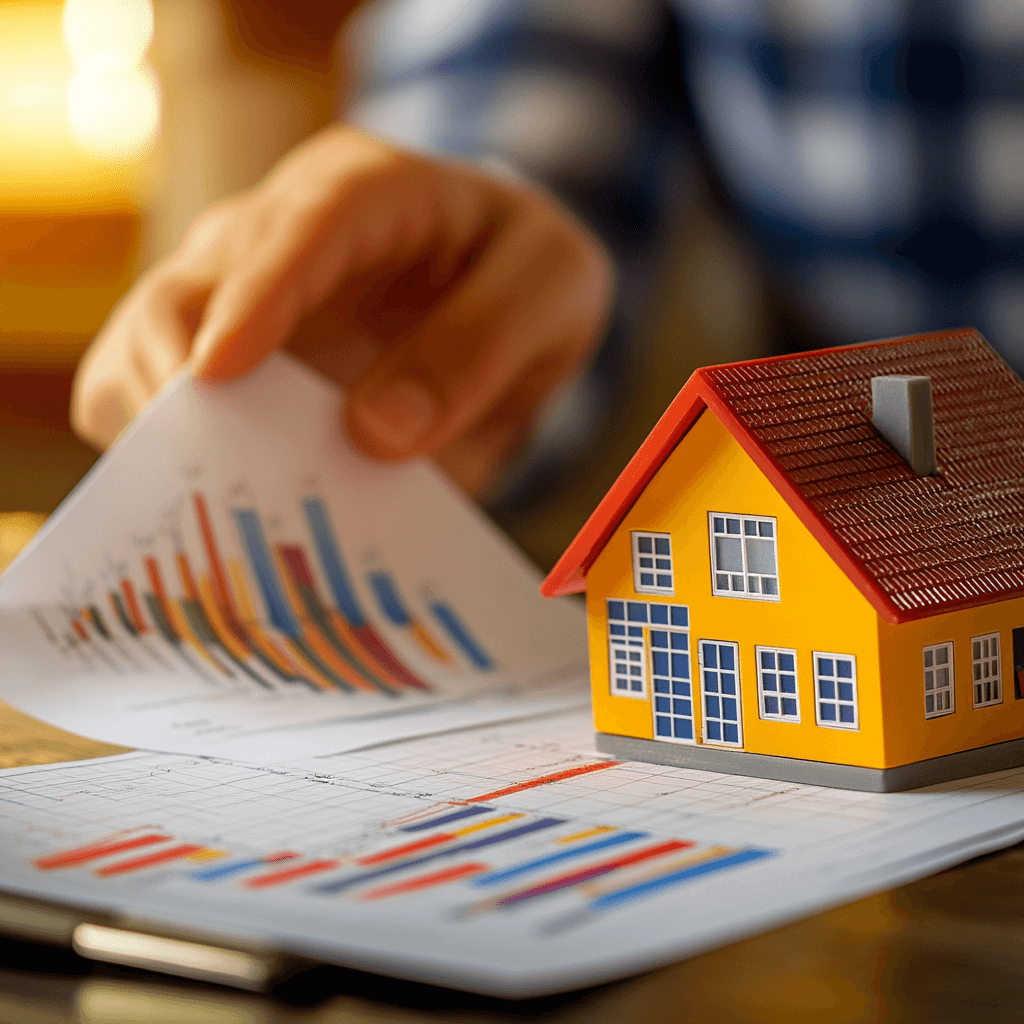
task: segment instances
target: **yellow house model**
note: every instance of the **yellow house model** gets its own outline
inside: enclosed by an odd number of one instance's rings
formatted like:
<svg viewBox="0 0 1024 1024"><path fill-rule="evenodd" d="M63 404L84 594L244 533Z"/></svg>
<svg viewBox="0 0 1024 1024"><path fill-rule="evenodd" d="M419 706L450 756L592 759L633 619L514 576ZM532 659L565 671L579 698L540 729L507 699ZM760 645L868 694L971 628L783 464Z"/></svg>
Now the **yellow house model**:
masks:
<svg viewBox="0 0 1024 1024"><path fill-rule="evenodd" d="M542 585L548 597L586 590L594 715L600 748L617 756L731 773L886 792L1024 764L1024 386L975 330L967 329L697 370Z"/></svg>

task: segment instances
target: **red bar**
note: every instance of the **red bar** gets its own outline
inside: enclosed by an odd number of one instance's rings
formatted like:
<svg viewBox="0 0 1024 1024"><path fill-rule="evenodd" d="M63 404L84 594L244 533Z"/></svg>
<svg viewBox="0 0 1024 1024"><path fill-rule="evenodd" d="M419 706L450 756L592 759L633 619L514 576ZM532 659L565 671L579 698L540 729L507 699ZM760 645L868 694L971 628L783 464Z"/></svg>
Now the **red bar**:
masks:
<svg viewBox="0 0 1024 1024"><path fill-rule="evenodd" d="M499 906L507 906L522 900L560 890L608 873L617 869L639 863L694 846L694 841L673 840L629 854L595 864L583 869L551 878L529 888L495 899L492 905Z"/></svg>
<svg viewBox="0 0 1024 1024"><path fill-rule="evenodd" d="M129 839L102 841L40 858L34 861L34 866L41 870L47 870L77 866L112 854L139 848L166 841L173 838L167 835L147 834Z"/></svg>
<svg viewBox="0 0 1024 1024"><path fill-rule="evenodd" d="M340 861L334 860L319 860L295 867L257 876L242 883L248 888L257 889L274 886L313 874L339 867Z"/></svg>
<svg viewBox="0 0 1024 1024"><path fill-rule="evenodd" d="M457 837L453 834L447 833L441 833L425 839L420 840L374 854L359 858L354 862L362 866L366 866L380 863L451 841Z"/></svg>
<svg viewBox="0 0 1024 1024"><path fill-rule="evenodd" d="M300 854L292 851L283 851L279 853L270 855L263 858L265 863L276 863L282 861L294 859L300 856Z"/></svg>
<svg viewBox="0 0 1024 1024"><path fill-rule="evenodd" d="M139 870L181 858L205 849L202 845L188 844L181 844L176 846L148 855L120 862L96 869L94 873L101 877L107 877Z"/></svg>
<svg viewBox="0 0 1024 1024"><path fill-rule="evenodd" d="M523 782L510 787L468 799L466 803L484 802L537 787L620 765L623 762L613 761L602 761L581 766Z"/></svg>
<svg viewBox="0 0 1024 1024"><path fill-rule="evenodd" d="M126 578L122 578L120 581L121 588L127 605L128 610L133 622L140 633L147 633L147 627L142 615L133 584Z"/></svg>
<svg viewBox="0 0 1024 1024"><path fill-rule="evenodd" d="M77 618L75 619L71 620L71 625L74 631L82 641L89 641L89 635Z"/></svg>
<svg viewBox="0 0 1024 1024"><path fill-rule="evenodd" d="M193 502L204 545L216 595L226 619L233 630L240 632L240 618L231 593L225 568L214 534L204 496L199 492L193 492Z"/></svg>
<svg viewBox="0 0 1024 1024"><path fill-rule="evenodd" d="M371 901L422 890L454 881L488 870L490 866L482 863L471 863L416 877L402 882L373 889L359 896L362 901Z"/></svg>

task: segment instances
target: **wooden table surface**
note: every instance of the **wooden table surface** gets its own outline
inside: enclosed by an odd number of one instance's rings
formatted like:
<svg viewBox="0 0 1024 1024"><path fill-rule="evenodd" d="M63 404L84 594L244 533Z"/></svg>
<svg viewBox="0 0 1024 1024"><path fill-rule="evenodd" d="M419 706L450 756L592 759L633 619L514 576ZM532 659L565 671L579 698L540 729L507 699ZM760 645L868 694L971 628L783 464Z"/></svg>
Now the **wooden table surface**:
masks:
<svg viewBox="0 0 1024 1024"><path fill-rule="evenodd" d="M343 1024L477 1024L533 1020L562 1024L602 1024L691 1022L784 1022L788 1024L846 1024L850 1022L1024 1022L1024 844L1009 850L628 981L556 999L516 1004L331 970L273 996L254 995L87 964L59 951L0 943L0 1024ZM0 768L93 757L124 750L63 732L0 704ZM35 529L39 519L0 516L0 568Z"/></svg>

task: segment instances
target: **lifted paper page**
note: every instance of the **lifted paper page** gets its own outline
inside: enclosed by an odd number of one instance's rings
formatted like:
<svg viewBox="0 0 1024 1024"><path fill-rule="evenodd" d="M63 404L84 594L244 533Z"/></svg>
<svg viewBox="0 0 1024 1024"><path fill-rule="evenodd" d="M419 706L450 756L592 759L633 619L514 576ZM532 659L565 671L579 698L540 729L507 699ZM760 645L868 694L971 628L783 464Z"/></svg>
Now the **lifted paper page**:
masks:
<svg viewBox="0 0 1024 1024"><path fill-rule="evenodd" d="M100 463L0 581L0 696L32 715L96 739L162 750L261 759L348 750L387 740L550 711L586 701L583 611L570 604L553 605L539 596L537 572L426 462L386 468L355 453L342 434L340 392L289 357L278 355L240 382L212 388L182 378L165 392Z"/></svg>
<svg viewBox="0 0 1024 1024"><path fill-rule="evenodd" d="M606 981L710 948L1013 843L1024 835L1024 769L908 793L870 794L604 759L594 753L588 711L537 722L508 724L281 766L258 766L161 754L130 755L97 762L0 771L2 887L209 937L240 938L350 966L507 996L527 996Z"/></svg>

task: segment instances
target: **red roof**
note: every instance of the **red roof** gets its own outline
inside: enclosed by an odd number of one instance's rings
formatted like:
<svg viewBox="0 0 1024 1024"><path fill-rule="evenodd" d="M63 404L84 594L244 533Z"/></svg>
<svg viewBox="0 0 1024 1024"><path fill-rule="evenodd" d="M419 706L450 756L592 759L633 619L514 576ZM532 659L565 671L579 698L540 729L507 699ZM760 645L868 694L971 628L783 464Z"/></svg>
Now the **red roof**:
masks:
<svg viewBox="0 0 1024 1024"><path fill-rule="evenodd" d="M705 407L718 416L814 536L885 619L900 622L1024 595L1024 385L974 329L962 329L699 369L689 380L541 586L547 597L583 591L587 571L653 476ZM892 374L927 375L932 381L938 475L919 478L871 424L871 377Z"/></svg>

